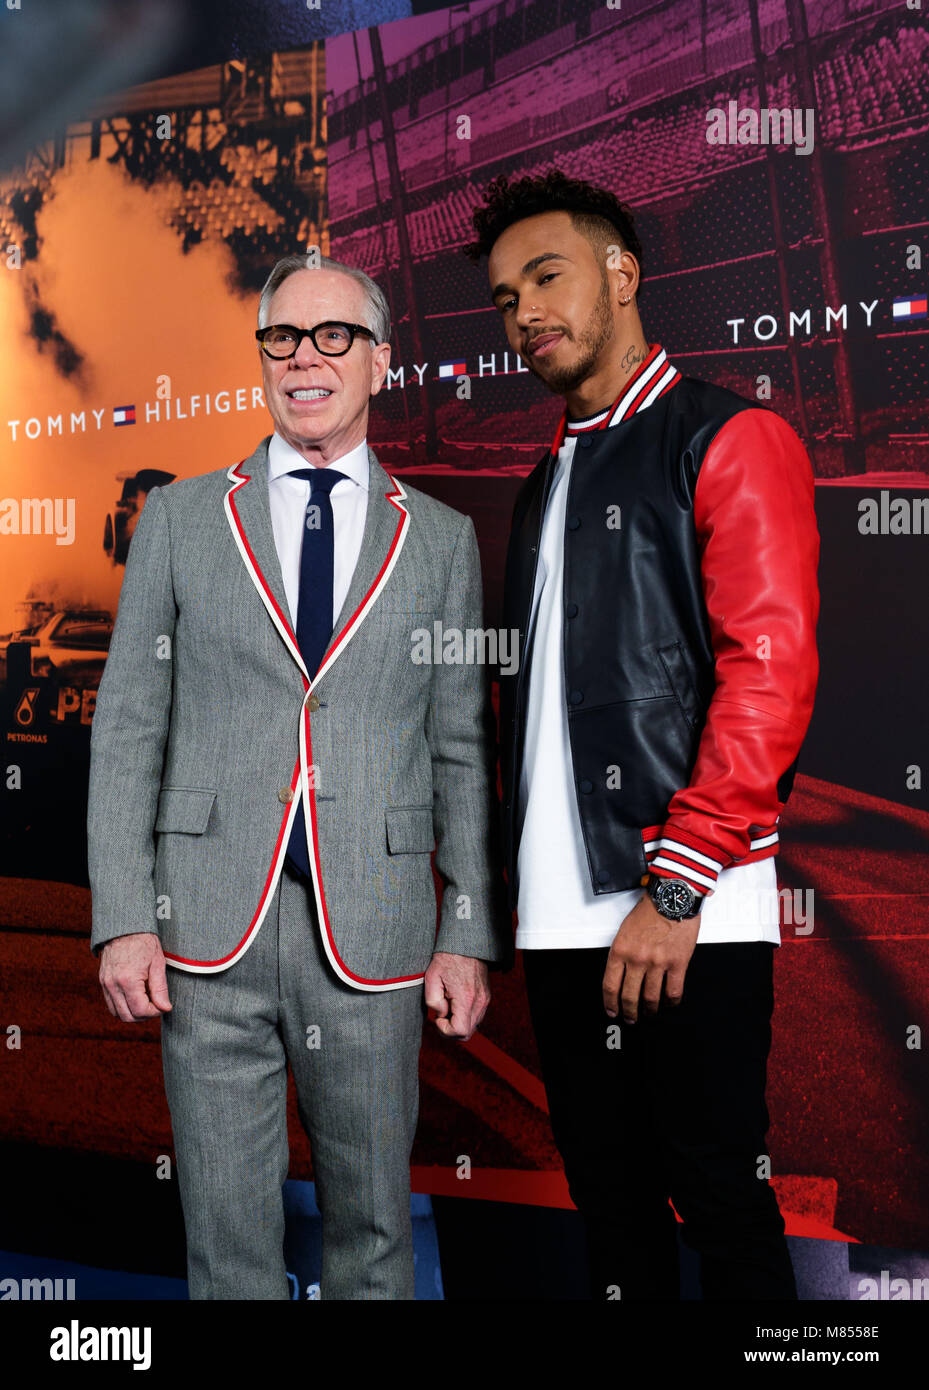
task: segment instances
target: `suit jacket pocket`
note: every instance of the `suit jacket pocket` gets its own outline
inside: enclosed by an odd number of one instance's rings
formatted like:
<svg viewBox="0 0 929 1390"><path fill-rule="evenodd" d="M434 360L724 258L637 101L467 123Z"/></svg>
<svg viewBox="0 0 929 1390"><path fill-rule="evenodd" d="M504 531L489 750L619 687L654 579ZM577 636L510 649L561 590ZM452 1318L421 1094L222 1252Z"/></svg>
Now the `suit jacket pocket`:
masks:
<svg viewBox="0 0 929 1390"><path fill-rule="evenodd" d="M388 807L385 812L388 853L393 854L416 852L431 853L435 844L432 804L407 807Z"/></svg>
<svg viewBox="0 0 929 1390"><path fill-rule="evenodd" d="M202 834L206 830L213 804L217 794L215 790L174 786L163 786L159 792L158 807L154 828L155 832L178 832L194 834Z"/></svg>

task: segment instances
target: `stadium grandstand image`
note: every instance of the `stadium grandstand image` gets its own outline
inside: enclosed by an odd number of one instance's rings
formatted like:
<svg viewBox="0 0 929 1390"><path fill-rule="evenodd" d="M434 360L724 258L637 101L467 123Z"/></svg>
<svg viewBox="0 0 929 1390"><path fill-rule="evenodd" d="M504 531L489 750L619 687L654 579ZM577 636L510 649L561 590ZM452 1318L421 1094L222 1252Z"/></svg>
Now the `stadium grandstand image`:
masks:
<svg viewBox="0 0 929 1390"><path fill-rule="evenodd" d="M204 241L224 242L234 255L240 289L261 288L269 259L296 245L319 243L325 211L325 161L324 56L322 43L257 59L236 59L196 71L144 84L98 104L60 136L26 155L23 169L0 175L0 240L22 246L25 261L33 260L37 250L36 221L59 168L102 159L121 168L135 186L166 188L171 195L167 217L184 251ZM157 120L172 117L173 139L167 140L157 134Z"/></svg>
<svg viewBox="0 0 929 1390"><path fill-rule="evenodd" d="M812 0L805 5L777 0L708 0L702 6L628 0L617 10L586 0L569 9L539 0L504 0L470 18L450 17L449 34L428 42L385 70L386 93L402 181L402 218L414 268L416 304L432 391L413 389L418 404L404 411L400 392L383 393L378 404L383 446L399 466L424 428L418 397L433 396L443 463L474 467L475 457L501 465L527 463L549 442L560 409L504 352L483 272L463 263L459 248L472 237L471 214L494 175L535 175L552 166L611 190L632 207L647 255L643 295L650 333L686 371L751 396L758 374L769 374L777 407L803 435L820 478L865 472L926 472L927 358L925 322L896 319L892 305L910 292L903 250L926 229L929 170L929 36L921 17L881 0ZM400 344L393 364L412 376L411 346L381 107L371 73L336 70L329 60L328 148L331 252L391 286ZM789 146L708 143L706 112L733 102L743 107L815 109L815 148L799 158ZM463 361L474 394L462 403L435 364ZM825 313L844 307L844 333ZM526 92L547 94L539 113ZM470 121L469 139L458 137L462 116ZM876 301L869 320L857 301Z"/></svg>
<svg viewBox="0 0 929 1390"><path fill-rule="evenodd" d="M22 268L1 287L23 356L5 386L6 493L78 494L78 545L39 551L40 536L3 536L12 557L0 627L0 697L9 762L24 769L23 795L0 840L5 1012L31 1035L30 1065L7 1067L0 1127L17 1190L30 1195L5 1217L0 1250L69 1249L57 1236L63 1220L86 1264L126 1279L122 1233L99 1232L94 1211L39 1209L65 1150L82 1184L145 1202L152 1243L134 1297L184 1297L182 1280L165 1280L182 1241L175 1193L151 1193L151 1157L172 1152L155 1019L127 1027L103 1014L86 955L90 916L85 837L89 742L96 687L132 533L150 487L231 464L270 431L253 337L256 296L277 258L311 247L368 273L385 292L392 316L390 375L371 405L367 442L391 474L472 517L481 551L486 627L500 626L506 541L516 493L549 447L564 404L510 351L486 272L462 254L489 181L559 171L607 188L632 208L643 246L642 324L681 372L770 403L797 431L813 463L821 544L818 700L781 830L776 1026L767 1074L774 1176L802 1299L859 1299L862 1278L887 1268L929 1275L929 1103L920 1051L900 1042L909 1027L929 1028L929 790L908 770L924 761L924 688L929 675L924 536L862 533L861 504L929 492L929 275L912 248L926 248L929 222L929 27L924 13L893 0L560 0L482 0L394 19L395 6L348 7L342 33L251 43L94 100L0 175L0 249L18 247ZM425 1030L412 1189L432 1197L457 1258L437 1282L449 1298L559 1297L528 1278L518 1208L545 1209L547 1242L576 1241L575 1214L552 1133L518 952L514 969L493 979L493 1003L478 1033L454 1050ZM137 264L120 257L114 285L105 280L107 249L86 251L93 273L51 260L85 223L140 240ZM795 139L708 139L712 112L796 111ZM288 1097L292 1179L310 1179L314 1169L291 1078ZM291 1209L289 1264L305 1287L314 1267L295 1248L304 1213ZM60 418L36 403L50 380L68 396ZM82 323L101 286L116 309ZM470 1182L459 1181L459 1136L467 1135Z"/></svg>

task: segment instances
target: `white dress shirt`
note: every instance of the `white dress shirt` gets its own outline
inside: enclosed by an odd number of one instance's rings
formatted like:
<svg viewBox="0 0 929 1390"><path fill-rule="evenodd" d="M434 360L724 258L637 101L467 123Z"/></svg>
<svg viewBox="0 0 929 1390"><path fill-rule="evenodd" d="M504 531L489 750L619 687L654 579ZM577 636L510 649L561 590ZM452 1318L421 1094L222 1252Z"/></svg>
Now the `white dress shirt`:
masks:
<svg viewBox="0 0 929 1390"><path fill-rule="evenodd" d="M287 475L289 470L313 466L275 431L270 441L268 453L268 484L272 526L293 628L296 633L300 580L300 559L306 512L311 492L309 480ZM332 623L333 627L345 601L361 548L366 514L369 483L369 466L366 438L347 454L328 465L347 476L332 487L330 495L333 515L334 545L333 601Z"/></svg>
<svg viewBox="0 0 929 1390"><path fill-rule="evenodd" d="M625 917L642 897L642 887L599 895L592 890L574 786L563 671L563 565L566 500L576 438L570 434L559 451L544 518L527 639L530 655L524 753L519 788L519 809L523 827L517 858L518 906L517 949L610 946ZM764 940L780 945L775 860L771 857L721 870L714 893L704 900L697 943Z"/></svg>

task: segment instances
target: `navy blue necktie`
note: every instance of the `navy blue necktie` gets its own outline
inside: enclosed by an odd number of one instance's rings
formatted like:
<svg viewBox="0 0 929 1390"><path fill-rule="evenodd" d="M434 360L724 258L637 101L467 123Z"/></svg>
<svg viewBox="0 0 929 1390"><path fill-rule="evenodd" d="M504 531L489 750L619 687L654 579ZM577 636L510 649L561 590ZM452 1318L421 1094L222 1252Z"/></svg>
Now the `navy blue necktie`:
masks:
<svg viewBox="0 0 929 1390"><path fill-rule="evenodd" d="M291 476L307 479L312 487L302 537L296 636L307 671L312 679L321 664L333 630L333 575L334 567L333 516L330 495L333 486L347 476L335 469L310 467L291 471ZM310 876L302 798L298 781L297 795L299 803L288 845L287 860L305 879Z"/></svg>

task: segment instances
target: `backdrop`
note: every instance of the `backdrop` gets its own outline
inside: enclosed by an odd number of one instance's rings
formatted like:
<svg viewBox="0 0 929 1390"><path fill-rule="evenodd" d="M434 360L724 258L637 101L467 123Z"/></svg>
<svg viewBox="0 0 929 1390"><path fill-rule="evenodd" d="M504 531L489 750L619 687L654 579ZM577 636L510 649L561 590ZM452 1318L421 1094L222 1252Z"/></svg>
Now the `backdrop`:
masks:
<svg viewBox="0 0 929 1390"><path fill-rule="evenodd" d="M0 666L5 794L0 864L3 1060L0 1129L9 1149L40 1162L50 1151L148 1161L172 1149L156 1022L126 1026L105 1011L90 950L85 823L89 734L130 538L150 487L241 460L270 429L253 337L258 291L276 258L311 244L368 272L388 291L394 323L391 379L372 404L368 439L386 467L474 517L484 562L487 626L499 624L504 547L515 491L549 444L562 404L509 354L485 275L460 252L489 178L558 169L609 187L634 208L644 247L643 325L681 369L770 403L799 431L814 463L821 547L820 689L778 855L782 918L768 1092L775 1187L791 1233L929 1250L929 1091L921 1032L929 1024L927 744L927 275L922 262L929 222L929 30L918 1L708 0L687 7L664 0L504 0L412 13L407 3L281 15L273 4L146 7L148 29L103 4L69 7L68 31L42 29L43 7L3 17L10 113L0 189L0 320L3 326ZM494 1001L478 1036L452 1048L426 1029L414 1188L462 1195L456 1156L471 1155L470 1196L570 1206L553 1142L518 964L494 983ZM292 1174L311 1176L311 1157L291 1098Z"/></svg>

